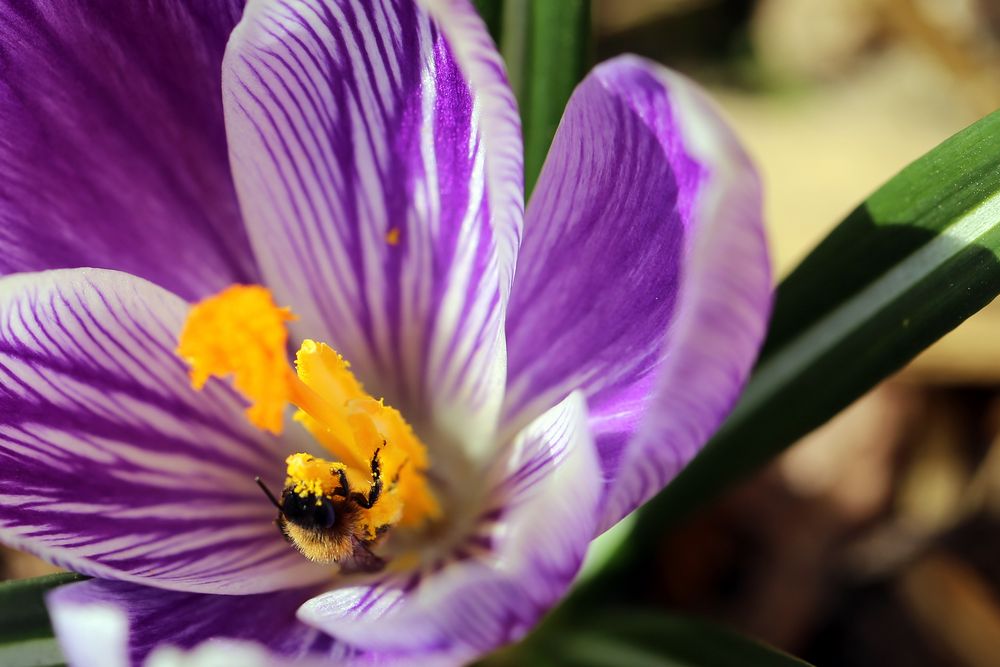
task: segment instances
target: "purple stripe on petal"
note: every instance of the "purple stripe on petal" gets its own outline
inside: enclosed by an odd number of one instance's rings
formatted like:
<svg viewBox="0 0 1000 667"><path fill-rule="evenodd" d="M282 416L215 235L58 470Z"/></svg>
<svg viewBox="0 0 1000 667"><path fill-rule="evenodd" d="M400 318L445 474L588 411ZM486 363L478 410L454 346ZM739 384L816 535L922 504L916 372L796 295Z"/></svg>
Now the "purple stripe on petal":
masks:
<svg viewBox="0 0 1000 667"><path fill-rule="evenodd" d="M697 86L682 76L636 58L621 60L622 77L610 76L626 85L629 73L649 72L672 97L678 126L691 157L705 167L709 175L696 200L685 257L676 315L666 340L661 368L657 371L641 423L621 455L617 476L609 490L601 527L605 529L660 490L690 461L728 415L749 375L765 333L772 302L771 272L762 214L761 185L753 164L710 100Z"/></svg>
<svg viewBox="0 0 1000 667"><path fill-rule="evenodd" d="M400 408L420 429L437 429L472 448L487 448L498 411L504 376L502 322L521 218L520 150L499 142L518 134L517 113L501 70L493 70L482 91L462 67L463 59L500 62L480 24L445 33L414 0L289 0L275 3L251 2L229 45L224 66L226 120L237 187L254 247L270 287L302 317L296 328L298 335L327 340L349 360L370 391Z"/></svg>
<svg viewBox="0 0 1000 667"><path fill-rule="evenodd" d="M350 651L334 645L332 638L298 621L295 616L296 608L315 591L308 589L292 589L279 592L244 596L212 595L167 591L129 583L101 580L92 580L58 588L47 596L47 603L60 644L69 662L76 667L113 667L118 664L140 666L154 650L170 647L189 649L209 640L250 640L284 662L305 657L343 658Z"/></svg>
<svg viewBox="0 0 1000 667"><path fill-rule="evenodd" d="M690 216L692 194L702 177L702 169L685 154L676 131L660 136L643 116L662 117L661 124L671 127L673 113L665 96L651 77L636 79L631 98L614 92L598 72L584 80L570 101L527 213L527 227L507 322L509 346L509 387L505 406L509 421L524 421L578 387L587 392L594 420L600 419L601 394L626 392L654 370L661 352L663 336L673 316L678 291L680 260ZM654 107L640 114L637 106Z"/></svg>
<svg viewBox="0 0 1000 667"><path fill-rule="evenodd" d="M242 12L242 0L163 0L121 3L108 0L80 3L49 0L6 2L0 8L0 213L0 275L22 271L88 266L123 270L148 279L187 298L201 297L236 281L257 282L257 270L240 216L227 158L220 89L222 55L228 36Z"/></svg>
<svg viewBox="0 0 1000 667"><path fill-rule="evenodd" d="M481 529L489 531L493 539L483 545L476 534L457 547L447 560L425 569L417 580L411 574L388 577L369 585L357 585L334 590L310 600L300 609L299 618L364 651L401 664L461 664L522 636L563 594L575 576L595 529L602 485L598 461L586 424L586 409L582 396L576 393L532 423L513 442L510 465L499 473L490 504L502 518Z"/></svg>
<svg viewBox="0 0 1000 667"><path fill-rule="evenodd" d="M275 511L252 481L259 474L275 489L283 483L283 459L292 449L290 444L262 434L246 424L243 401L223 383L214 381L199 394L190 388L184 363L172 352L188 307L181 299L141 279L113 271L78 269L11 276L0 281L0 541L32 552L75 571L166 588L204 592L254 593L319 580L325 571L305 561L283 541L273 523Z"/></svg>
<svg viewBox="0 0 1000 667"><path fill-rule="evenodd" d="M508 316L509 378L504 417L510 430L575 388L587 393L591 426L609 485L609 505L601 526L605 529L665 485L700 448L724 418L743 385L757 353L769 313L771 284L761 216L760 188L755 171L731 133L692 83L651 63L634 57L622 57L599 66L579 87L570 102L527 213L526 232Z"/></svg>

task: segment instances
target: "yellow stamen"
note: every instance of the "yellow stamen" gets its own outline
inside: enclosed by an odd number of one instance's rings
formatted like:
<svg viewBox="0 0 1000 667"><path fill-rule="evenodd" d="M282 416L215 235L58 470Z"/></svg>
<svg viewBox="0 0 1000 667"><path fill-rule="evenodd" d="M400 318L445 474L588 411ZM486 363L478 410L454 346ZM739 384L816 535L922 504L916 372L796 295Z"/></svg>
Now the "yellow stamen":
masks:
<svg viewBox="0 0 1000 667"><path fill-rule="evenodd" d="M287 308L278 308L266 288L255 286L234 286L194 306L181 334L177 353L190 363L192 385L199 390L210 376L233 375L234 386L252 402L246 414L253 425L277 433L281 431L285 406L290 402L299 408L294 417L338 460L328 461L305 454L295 454L287 459L287 485L301 495L329 495L339 484L338 470L344 470L352 490L366 494L372 483L371 464L377 449L384 489L378 502L370 509L363 509L369 536L374 539L377 529L395 524L416 525L441 514L439 506L426 480L427 450L398 411L369 395L350 371L348 362L327 345L307 339L295 355L296 373L289 367L286 355L287 335L286 323L295 318Z"/></svg>
<svg viewBox="0 0 1000 667"><path fill-rule="evenodd" d="M400 240L401 231L398 227L392 227L386 234L386 242L391 246L399 245L398 244Z"/></svg>
<svg viewBox="0 0 1000 667"><path fill-rule="evenodd" d="M301 409L294 418L301 423L329 450L347 463L367 470L375 447L360 447L348 419L348 401L368 396L349 369L349 365L340 355L327 345L310 340L305 340L296 354L297 381L294 387L292 401Z"/></svg>
<svg viewBox="0 0 1000 667"><path fill-rule="evenodd" d="M335 351L325 344L306 340L295 355L298 378L315 395L326 399L323 406L334 413L314 409L312 405L293 400L301 409L295 418L321 443L339 459L348 464L348 476L352 486L358 486L352 477L352 469L367 470L377 448L381 463L383 480L386 490L383 511L394 514L394 499L398 499L401 514L398 520L401 525L414 525L440 515L440 509L427 484L425 473L428 463L426 449L399 412L367 394L349 369L349 364Z"/></svg>

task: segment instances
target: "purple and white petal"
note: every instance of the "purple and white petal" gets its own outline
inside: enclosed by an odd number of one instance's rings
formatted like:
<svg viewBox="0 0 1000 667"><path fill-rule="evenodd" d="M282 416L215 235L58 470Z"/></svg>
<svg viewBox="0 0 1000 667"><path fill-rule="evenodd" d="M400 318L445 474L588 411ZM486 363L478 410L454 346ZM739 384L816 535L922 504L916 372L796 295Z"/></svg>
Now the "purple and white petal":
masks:
<svg viewBox="0 0 1000 667"><path fill-rule="evenodd" d="M263 434L249 426L242 413L244 402L227 385L214 380L200 394L190 388L184 363L174 353L176 338L189 307L183 300L146 281L115 271L76 269L10 276L0 280L0 542L29 551L76 572L184 591L247 594L306 584L325 577L325 570L306 561L285 543L274 525L275 511L253 482L258 474L275 489L283 483L283 458L293 450L291 444Z"/></svg>
<svg viewBox="0 0 1000 667"><path fill-rule="evenodd" d="M265 647L250 640L211 639L189 650L172 647L163 647L156 650L150 655L143 667L232 667L236 664L240 667L327 667L351 664L351 657L313 657L291 658L269 652ZM354 662L364 664L363 660Z"/></svg>
<svg viewBox="0 0 1000 667"><path fill-rule="evenodd" d="M507 320L509 371L504 420L510 430L578 387L587 394L591 426L609 485L608 505L601 523L605 529L663 487L696 453L722 421L741 390L758 351L770 309L771 281L762 220L760 186L753 166L724 122L696 86L681 76L640 58L626 55L598 66L577 89L569 104L527 212L525 234Z"/></svg>
<svg viewBox="0 0 1000 667"><path fill-rule="evenodd" d="M253 641L272 655L286 661L309 656L328 658L345 656L345 650L334 646L333 639L295 619L296 608L315 591L308 589L295 589L245 596L213 595L162 590L125 582L92 580L61 587L50 593L46 601L61 648L72 667L115 667L119 665L142 665L154 651L167 647L190 649L208 640L218 641L222 639Z"/></svg>
<svg viewBox="0 0 1000 667"><path fill-rule="evenodd" d="M505 373L502 321L522 216L518 117L498 57L481 24L468 15L451 17L446 34L415 0L293 0L277 3L252 0L227 49L223 76L227 127L237 189L251 238L267 284L302 317L294 329L301 336L327 340L350 361L368 389L402 410L424 435L435 428L472 449L488 448L499 410ZM466 77L462 64L475 64Z"/></svg>
<svg viewBox="0 0 1000 667"><path fill-rule="evenodd" d="M301 609L298 617L351 645L391 662L419 665L460 664L521 637L564 594L577 572L595 529L602 487L601 472L586 423L586 408L581 394L574 394L529 425L511 444L512 454L479 521L480 529L444 560L419 573L388 577L369 585L357 585L334 590L310 600Z"/></svg>
<svg viewBox="0 0 1000 667"><path fill-rule="evenodd" d="M489 205L500 258L500 283L505 304L512 283L514 263L521 240L524 210L523 146L519 110L508 81L504 62L475 7L467 0L420 0L444 35L462 72L476 95L484 148L487 154L484 164L487 191L490 195Z"/></svg>
<svg viewBox="0 0 1000 667"><path fill-rule="evenodd" d="M148 279L187 298L202 297L234 282L256 282L257 271L241 220L228 164L220 88L222 56L229 33L241 15L243 0L159 0L152 2L27 0L0 5L0 219L0 274L84 266L124 270Z"/></svg>

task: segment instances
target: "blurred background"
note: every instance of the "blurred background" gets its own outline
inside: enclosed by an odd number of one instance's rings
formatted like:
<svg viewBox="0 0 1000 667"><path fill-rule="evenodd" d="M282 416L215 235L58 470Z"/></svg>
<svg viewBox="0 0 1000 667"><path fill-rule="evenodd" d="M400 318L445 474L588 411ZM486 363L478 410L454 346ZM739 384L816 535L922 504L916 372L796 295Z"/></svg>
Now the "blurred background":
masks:
<svg viewBox="0 0 1000 667"><path fill-rule="evenodd" d="M780 457L771 466L661 540L647 602L721 621L821 666L984 667L1000 663L1000 301L976 315L890 380ZM599 60L631 50L681 70L708 87L736 128L763 172L772 249L780 279L860 201L904 166L973 121L1000 107L1000 0L596 0L594 22Z"/></svg>
<svg viewBox="0 0 1000 667"><path fill-rule="evenodd" d="M645 602L718 620L823 667L884 665L986 667L1000 662L1000 307L994 303L932 348L898 375L780 457L774 464L661 539ZM711 90L755 158L765 179L772 248L779 278L790 270L848 211L905 165L1000 104L1000 0L595 0L593 21L598 61L622 52L640 53L687 73ZM23 553L0 550L0 578L20 578L49 573L55 569Z"/></svg>

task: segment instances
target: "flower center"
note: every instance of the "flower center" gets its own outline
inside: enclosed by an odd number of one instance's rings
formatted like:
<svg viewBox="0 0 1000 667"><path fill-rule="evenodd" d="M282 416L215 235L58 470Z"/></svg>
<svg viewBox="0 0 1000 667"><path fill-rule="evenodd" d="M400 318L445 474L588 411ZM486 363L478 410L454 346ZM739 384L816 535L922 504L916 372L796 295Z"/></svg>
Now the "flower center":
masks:
<svg viewBox="0 0 1000 667"><path fill-rule="evenodd" d="M276 306L269 291L263 287L236 285L193 306L179 338L177 354L189 363L192 386L200 390L210 376L232 376L234 387L251 402L245 413L252 425L280 435L288 403L298 406L294 417L332 456L330 461L300 452L286 459L286 481L279 507L283 530L307 557L320 561L340 561L352 556L352 549L367 548L394 526L415 527L440 516L440 507L427 482L428 452L398 411L366 393L342 356L324 343L305 339L295 356L294 371L286 358L288 336L287 322L296 319L289 309Z"/></svg>

